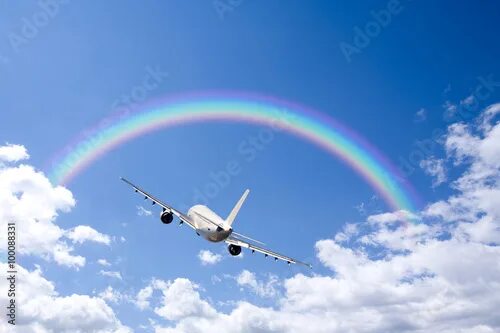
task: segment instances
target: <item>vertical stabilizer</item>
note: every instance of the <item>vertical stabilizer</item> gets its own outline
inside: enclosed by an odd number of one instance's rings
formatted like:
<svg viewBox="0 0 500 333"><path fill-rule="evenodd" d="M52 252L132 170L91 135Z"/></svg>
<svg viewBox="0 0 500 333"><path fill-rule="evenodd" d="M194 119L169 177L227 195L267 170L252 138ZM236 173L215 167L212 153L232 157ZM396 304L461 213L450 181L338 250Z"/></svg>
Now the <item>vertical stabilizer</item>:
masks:
<svg viewBox="0 0 500 333"><path fill-rule="evenodd" d="M226 220L226 223L230 226L231 226L241 207L250 191L248 188L243 194L242 196L236 204L229 215Z"/></svg>

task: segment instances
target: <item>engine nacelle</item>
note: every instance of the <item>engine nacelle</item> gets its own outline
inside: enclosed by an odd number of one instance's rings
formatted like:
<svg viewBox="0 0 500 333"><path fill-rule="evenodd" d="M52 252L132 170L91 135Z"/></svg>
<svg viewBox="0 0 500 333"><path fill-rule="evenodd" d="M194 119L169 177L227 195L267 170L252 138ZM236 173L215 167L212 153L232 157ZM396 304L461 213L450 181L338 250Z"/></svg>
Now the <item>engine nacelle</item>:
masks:
<svg viewBox="0 0 500 333"><path fill-rule="evenodd" d="M173 220L173 215L172 213L168 211L165 211L161 213L160 217L161 221L165 224L170 224Z"/></svg>
<svg viewBox="0 0 500 333"><path fill-rule="evenodd" d="M238 256L241 252L241 246L237 246L237 245L230 244L228 247L228 249L229 253L233 256Z"/></svg>

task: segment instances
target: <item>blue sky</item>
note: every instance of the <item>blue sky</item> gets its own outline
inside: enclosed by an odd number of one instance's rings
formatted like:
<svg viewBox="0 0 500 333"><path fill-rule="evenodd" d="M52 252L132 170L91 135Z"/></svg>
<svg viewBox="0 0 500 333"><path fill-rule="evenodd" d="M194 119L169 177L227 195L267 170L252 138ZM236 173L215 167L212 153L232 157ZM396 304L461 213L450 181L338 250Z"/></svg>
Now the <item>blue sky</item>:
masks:
<svg viewBox="0 0 500 333"><path fill-rule="evenodd" d="M434 141L427 152L418 147L418 141L428 145L436 130L445 135L448 126L462 119L469 124L500 97L500 46L498 39L499 4L492 2L462 2L371 1L359 2L303 1L203 1L91 2L0 2L0 143L22 144L30 153L29 165L48 173L52 156L77 135L113 113L154 72L159 74L156 87L147 91L144 101L191 91L230 90L256 92L298 102L329 115L361 134L397 165L412 164L407 179L417 189L425 206L455 193L448 185L433 186L433 179L410 157L423 150L424 159L446 155L442 146ZM77 271L36 255L23 255L21 265L31 271L41 264L44 277L53 282L60 295L82 294L95 295L110 286L124 294L134 295L155 277L166 281L184 277L202 286L203 296L216 302L247 300L259 306L276 306L276 299L256 296L230 279L246 269L267 280L271 273L283 281L299 274L330 274L330 268L317 255L316 241L334 237L348 223L363 223L369 215L387 212L389 208L370 186L344 163L307 142L281 132L252 162L245 161L236 147L243 141L258 134L262 127L240 124L208 124L180 126L140 137L103 156L67 186L77 203L68 213L58 212L57 225L66 230L83 224L111 237L109 246L90 241L74 245L75 251L88 260ZM232 159L241 161L242 171L210 201L210 207L225 217L246 187L252 190L234 225L240 232L264 241L271 248L315 264L314 272L273 262L246 253L243 259L230 258L224 245L205 243L187 228L160 224L157 207L152 208L118 179L124 175L177 208L195 204L194 193L211 181L210 172L219 172ZM151 312L139 311L133 302L124 301L110 304L122 324L135 330L152 331L148 317L163 326L172 323ZM356 34L375 22L376 14L392 5L396 6L387 23L362 46L356 44ZM197 254L204 248L223 257L217 265L201 265ZM457 117L471 94L475 103L466 119ZM448 167L447 178L459 177L468 166ZM99 275L101 270L121 272L122 280ZM342 46L348 44L360 51L346 56ZM138 205L152 211L152 216L138 215ZM52 11L46 22L36 22L49 7ZM104 257L112 266L103 268L96 262ZM222 311L230 311L231 305L215 306ZM214 284L214 275L223 280Z"/></svg>

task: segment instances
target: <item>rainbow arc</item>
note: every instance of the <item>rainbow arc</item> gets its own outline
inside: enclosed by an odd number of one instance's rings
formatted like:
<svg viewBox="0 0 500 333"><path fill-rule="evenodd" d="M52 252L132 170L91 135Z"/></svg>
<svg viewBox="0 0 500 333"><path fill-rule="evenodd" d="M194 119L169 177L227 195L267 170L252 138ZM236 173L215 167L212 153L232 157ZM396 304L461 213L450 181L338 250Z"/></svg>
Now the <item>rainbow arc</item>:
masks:
<svg viewBox="0 0 500 333"><path fill-rule="evenodd" d="M343 161L369 183L393 210L398 211L415 212L417 197L410 184L400 182L401 176L398 170L374 147L359 135L334 119L299 105L265 96L229 93L208 93L202 94L188 95L162 100L143 106L131 113L119 113L102 121L96 126L87 130L76 141L69 145L53 160L49 176L54 184L67 184L106 153L133 139L152 132L177 126L203 122L238 122L265 125L279 128L311 143Z"/></svg>

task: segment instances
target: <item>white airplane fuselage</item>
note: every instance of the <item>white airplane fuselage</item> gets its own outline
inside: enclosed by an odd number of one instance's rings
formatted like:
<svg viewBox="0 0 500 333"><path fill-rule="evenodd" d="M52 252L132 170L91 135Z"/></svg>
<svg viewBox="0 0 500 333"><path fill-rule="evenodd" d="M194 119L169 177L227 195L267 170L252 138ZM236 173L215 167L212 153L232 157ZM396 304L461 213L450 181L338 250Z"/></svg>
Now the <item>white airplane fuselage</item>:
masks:
<svg viewBox="0 0 500 333"><path fill-rule="evenodd" d="M209 241L214 242L220 242L226 240L232 232L232 228L227 224L225 220L223 219L209 208L203 205L195 205L189 209L187 215L193 222L196 228L196 232L201 236Z"/></svg>

